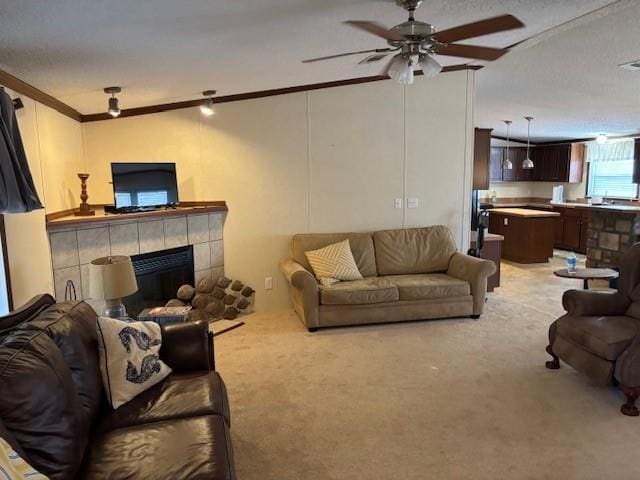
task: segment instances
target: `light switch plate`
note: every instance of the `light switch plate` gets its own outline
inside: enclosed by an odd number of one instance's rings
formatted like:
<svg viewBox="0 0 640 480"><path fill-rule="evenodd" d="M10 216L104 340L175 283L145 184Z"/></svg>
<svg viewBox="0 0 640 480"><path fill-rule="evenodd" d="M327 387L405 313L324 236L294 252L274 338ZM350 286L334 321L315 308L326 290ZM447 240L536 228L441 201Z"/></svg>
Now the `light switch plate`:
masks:
<svg viewBox="0 0 640 480"><path fill-rule="evenodd" d="M394 205L395 209L402 209L403 205L403 199L401 198L395 198Z"/></svg>
<svg viewBox="0 0 640 480"><path fill-rule="evenodd" d="M412 209L417 209L419 203L418 198L412 197L411 198L407 198L407 208Z"/></svg>
<svg viewBox="0 0 640 480"><path fill-rule="evenodd" d="M503 223L506 227L508 224L508 218L505 217L503 220Z"/></svg>
<svg viewBox="0 0 640 480"><path fill-rule="evenodd" d="M264 281L265 289L265 290L269 290L273 289L273 278L271 277L265 277L265 283Z"/></svg>

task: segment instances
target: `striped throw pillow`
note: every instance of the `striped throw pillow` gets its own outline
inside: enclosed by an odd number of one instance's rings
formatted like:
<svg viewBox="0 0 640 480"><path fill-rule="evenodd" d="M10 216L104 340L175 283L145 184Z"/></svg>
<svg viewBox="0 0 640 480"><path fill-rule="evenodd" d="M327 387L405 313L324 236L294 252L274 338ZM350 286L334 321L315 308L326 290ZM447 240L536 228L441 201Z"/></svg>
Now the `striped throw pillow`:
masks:
<svg viewBox="0 0 640 480"><path fill-rule="evenodd" d="M48 480L48 477L41 474L31 467L25 460L20 457L4 439L0 438L0 480Z"/></svg>
<svg viewBox="0 0 640 480"><path fill-rule="evenodd" d="M329 286L342 280L357 280L363 278L358 268L350 248L349 239L330 245L321 249L304 252L312 268L315 275L323 286Z"/></svg>

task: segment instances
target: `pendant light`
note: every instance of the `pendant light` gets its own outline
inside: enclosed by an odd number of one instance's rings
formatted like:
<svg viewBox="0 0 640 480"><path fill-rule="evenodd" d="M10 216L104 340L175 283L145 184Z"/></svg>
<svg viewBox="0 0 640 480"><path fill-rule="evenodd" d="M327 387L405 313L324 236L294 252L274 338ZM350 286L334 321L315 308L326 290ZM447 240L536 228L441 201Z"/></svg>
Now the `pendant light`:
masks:
<svg viewBox="0 0 640 480"><path fill-rule="evenodd" d="M104 88L104 92L111 95L108 101L108 112L113 118L120 116L121 112L119 106L119 102L115 95L121 92L121 87L114 86L110 87Z"/></svg>
<svg viewBox="0 0 640 480"><path fill-rule="evenodd" d="M513 170L513 164L511 160L510 159L510 139L509 132L510 124L513 122L510 120L505 120L503 121L506 125L507 131L506 157L503 163L503 169Z"/></svg>
<svg viewBox="0 0 640 480"><path fill-rule="evenodd" d="M530 116L525 116L527 117L523 117L528 121L527 148L527 155L525 160L523 161L522 166L523 169L533 169L535 165L534 166L534 162L530 159L530 126L531 122L534 118Z"/></svg>
<svg viewBox="0 0 640 480"><path fill-rule="evenodd" d="M203 115L207 116L211 116L215 113L213 97L216 93L216 90L208 90L201 93L208 99L204 103L200 105L200 110Z"/></svg>

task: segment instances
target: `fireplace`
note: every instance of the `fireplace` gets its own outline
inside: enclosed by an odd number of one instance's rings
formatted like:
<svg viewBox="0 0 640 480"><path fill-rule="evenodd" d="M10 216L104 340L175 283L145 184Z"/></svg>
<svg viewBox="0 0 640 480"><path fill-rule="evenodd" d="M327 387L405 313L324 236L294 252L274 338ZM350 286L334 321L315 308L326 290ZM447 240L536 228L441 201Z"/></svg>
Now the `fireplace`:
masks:
<svg viewBox="0 0 640 480"><path fill-rule="evenodd" d="M145 308L161 306L174 297L178 288L184 284L194 284L194 272L193 245L136 255L131 257L138 284L138 292L122 300L130 317L135 318Z"/></svg>

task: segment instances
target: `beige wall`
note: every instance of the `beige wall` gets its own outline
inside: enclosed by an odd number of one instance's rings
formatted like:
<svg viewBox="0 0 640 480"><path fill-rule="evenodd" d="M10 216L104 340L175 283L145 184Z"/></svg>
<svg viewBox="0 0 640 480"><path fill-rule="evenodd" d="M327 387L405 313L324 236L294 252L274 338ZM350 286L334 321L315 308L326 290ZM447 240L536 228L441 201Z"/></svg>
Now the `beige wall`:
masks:
<svg viewBox="0 0 640 480"><path fill-rule="evenodd" d="M472 147L473 71L443 74L432 81L419 77L414 85L405 88L390 81L327 89L216 105L216 116L204 118L197 108L83 124L86 169L90 172L89 190L93 203L112 202L109 163L117 161L176 161L181 200L226 200L230 208L224 228L226 274L252 285L257 291L257 309L276 310L289 307L286 284L278 270L278 261L287 256L290 238L294 233L312 231L365 230L440 223L450 224L462 249L466 245ZM394 209L394 198L417 197L420 203L417 210ZM264 278L270 276L274 278L274 290L264 290Z"/></svg>
<svg viewBox="0 0 640 480"><path fill-rule="evenodd" d="M83 164L82 131L79 123L62 115L55 111L20 94L25 107L17 111L16 114L29 164L39 196L46 209L23 214L13 214L5 215L5 221L7 237L7 248L14 307L20 306L33 296L40 293L53 293L53 282L50 253L45 224L45 213L70 208L78 202L80 188L76 174L84 169ZM14 97L18 95L8 91Z"/></svg>

